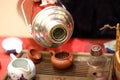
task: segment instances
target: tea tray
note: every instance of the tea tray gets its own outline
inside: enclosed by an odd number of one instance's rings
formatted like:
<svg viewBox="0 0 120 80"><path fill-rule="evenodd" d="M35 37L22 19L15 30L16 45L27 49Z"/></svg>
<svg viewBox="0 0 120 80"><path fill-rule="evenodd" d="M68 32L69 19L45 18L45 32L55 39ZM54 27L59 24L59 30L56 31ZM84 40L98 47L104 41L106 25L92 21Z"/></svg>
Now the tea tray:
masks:
<svg viewBox="0 0 120 80"><path fill-rule="evenodd" d="M35 64L36 68L36 72L37 70L35 78L32 80L93 80L94 75L93 75L95 72L96 71L92 68L88 66L87 61L90 56L90 54L86 52L87 53L83 52L71 52L69 53L73 54L74 58L74 62L73 62L72 66L71 66L68 68L63 70L59 69L58 69L54 67L53 66L50 61L50 57L51 57L50 53L47 51L40 51L41 55L42 53L42 58L40 62L37 64ZM105 56L109 57L108 58L108 63L106 67L105 68L105 74L108 78L108 80L112 80L113 68L113 61L114 55L112 54L105 53ZM18 57L26 57L26 51L28 50L24 50L18 55L16 56ZM6 73L6 77L5 75L4 80L9 80L9 75L8 77Z"/></svg>

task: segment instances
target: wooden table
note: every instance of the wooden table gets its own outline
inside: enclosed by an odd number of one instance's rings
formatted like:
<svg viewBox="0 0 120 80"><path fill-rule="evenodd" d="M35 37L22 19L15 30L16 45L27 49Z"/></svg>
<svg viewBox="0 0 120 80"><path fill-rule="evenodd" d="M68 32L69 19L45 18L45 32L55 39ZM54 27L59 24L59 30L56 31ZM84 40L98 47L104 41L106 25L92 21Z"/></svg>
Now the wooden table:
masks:
<svg viewBox="0 0 120 80"><path fill-rule="evenodd" d="M60 51L65 50L63 51L74 52L90 52L91 47L96 44L100 45L102 48L104 53L106 53L106 49L104 47L103 43L113 40L114 39L90 39L86 38L88 39L82 38L78 38L70 39L68 42L61 46L57 48L47 48L47 49L42 47L35 42L32 38L18 37L18 38L22 40L23 44L23 49L29 49L27 50L31 49L46 50L44 51L52 49L53 50ZM0 72L0 80L2 80L2 78L7 71L7 65L9 64L10 60L10 58L8 54L6 54L6 53L2 47L2 45L0 45L0 60L1 65ZM0 37L0 44L1 44L4 39L12 36L6 36L4 37Z"/></svg>
<svg viewBox="0 0 120 80"><path fill-rule="evenodd" d="M51 63L50 58L51 56L48 51L40 51L40 52L42 56L42 58L40 62L36 64L35 63L36 69L36 75L33 80L35 79L36 80L93 80L95 76L94 73L96 73L96 70L88 65L87 62L90 56L90 53L82 52L70 52L70 54L72 54L74 58L73 63L69 68L62 70L64 69L58 69L54 67ZM107 80L114 80L112 79L113 71L113 63L114 55L112 54L105 54L105 55L108 60L108 61L105 67L104 68L104 72L105 76L109 79ZM19 55L16 56L18 57L27 58L26 54L27 52L27 50L23 50ZM6 77L5 75L4 80L8 80L9 78L9 77L6 73Z"/></svg>

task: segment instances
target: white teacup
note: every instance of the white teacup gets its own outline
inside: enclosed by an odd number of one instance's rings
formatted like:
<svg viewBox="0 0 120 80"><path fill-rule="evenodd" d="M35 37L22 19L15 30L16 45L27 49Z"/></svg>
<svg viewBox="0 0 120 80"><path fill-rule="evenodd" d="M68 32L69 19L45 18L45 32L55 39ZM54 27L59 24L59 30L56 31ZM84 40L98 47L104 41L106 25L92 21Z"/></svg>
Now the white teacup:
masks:
<svg viewBox="0 0 120 80"><path fill-rule="evenodd" d="M7 67L8 71L8 76L13 80L20 80L18 79L23 78L29 80L30 80L35 76L36 72L35 66L33 62L30 60L26 58L15 58L17 57L13 54L10 54L10 55L12 59L12 60L8 65L8 69Z"/></svg>

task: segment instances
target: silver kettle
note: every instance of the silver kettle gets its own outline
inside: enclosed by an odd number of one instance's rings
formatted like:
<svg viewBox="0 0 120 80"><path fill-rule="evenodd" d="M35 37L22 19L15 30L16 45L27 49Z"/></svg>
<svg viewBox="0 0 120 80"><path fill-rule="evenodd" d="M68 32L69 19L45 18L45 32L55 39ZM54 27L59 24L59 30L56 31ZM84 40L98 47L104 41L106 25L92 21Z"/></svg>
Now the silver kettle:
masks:
<svg viewBox="0 0 120 80"><path fill-rule="evenodd" d="M74 23L73 19L71 15L65 8L60 1L56 0L55 1L54 3L49 3L48 1L50 0L41 0L41 2L34 2L31 0L20 0L19 3L21 7L21 9L24 19L26 23L29 28L34 40L39 44L44 47L49 48L53 48L58 47L67 42L70 38L73 32L74 27Z"/></svg>

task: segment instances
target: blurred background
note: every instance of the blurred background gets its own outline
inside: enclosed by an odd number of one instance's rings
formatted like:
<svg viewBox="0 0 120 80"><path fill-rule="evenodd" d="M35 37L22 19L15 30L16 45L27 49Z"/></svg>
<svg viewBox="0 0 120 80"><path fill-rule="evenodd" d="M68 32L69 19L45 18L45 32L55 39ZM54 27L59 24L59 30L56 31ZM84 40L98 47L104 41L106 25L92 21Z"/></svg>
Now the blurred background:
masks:
<svg viewBox="0 0 120 80"><path fill-rule="evenodd" d="M18 0L1 0L0 5L0 36L10 36L25 37L31 37L31 34L29 32L27 27L26 26L25 22L24 21L20 16L17 10L17 4Z"/></svg>

